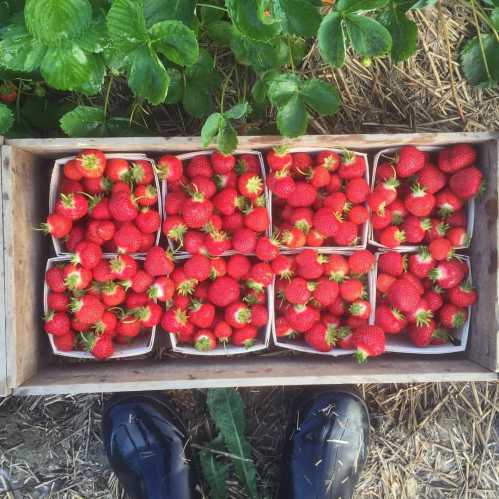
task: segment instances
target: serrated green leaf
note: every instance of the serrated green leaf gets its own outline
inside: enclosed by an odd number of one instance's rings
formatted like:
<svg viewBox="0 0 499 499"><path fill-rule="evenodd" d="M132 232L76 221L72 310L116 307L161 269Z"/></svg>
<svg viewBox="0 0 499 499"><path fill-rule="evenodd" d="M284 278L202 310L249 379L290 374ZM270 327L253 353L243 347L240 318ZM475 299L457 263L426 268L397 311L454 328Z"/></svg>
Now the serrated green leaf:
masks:
<svg viewBox="0 0 499 499"><path fill-rule="evenodd" d="M223 438L228 451L232 454L243 459L237 459L233 460L239 480L243 485L249 498L254 499L258 498L256 479L256 469L251 457L251 448L245 436L246 429L246 425L243 402L238 392L233 389L210 389L208 392L207 403L210 414ZM237 135L235 144L234 149L237 144Z"/></svg>
<svg viewBox="0 0 499 499"><path fill-rule="evenodd" d="M495 87L499 82L499 43L492 34L480 35L484 53L483 55L478 37L471 39L464 47L461 52L461 63L465 76L472 84L484 87Z"/></svg>
<svg viewBox="0 0 499 499"><path fill-rule="evenodd" d="M199 55L199 49L196 34L189 28L179 21L163 21L152 26L149 30L153 48L162 54L176 64L184 66L189 66L197 62Z"/></svg>
<svg viewBox="0 0 499 499"><path fill-rule="evenodd" d="M231 41L233 34L233 28L232 24L226 21L216 21L206 25L205 29L208 35L218 46L225 47L230 46Z"/></svg>
<svg viewBox="0 0 499 499"><path fill-rule="evenodd" d="M277 126L281 134L286 137L293 138L304 134L306 131L308 123L308 114L306 110L305 103L300 95L295 95L283 106L278 108L277 117Z"/></svg>
<svg viewBox="0 0 499 499"><path fill-rule="evenodd" d="M294 96L298 95L300 88L300 79L294 74L282 74L275 77L269 82L268 87L267 94L272 105L279 107L283 106Z"/></svg>
<svg viewBox="0 0 499 499"><path fill-rule="evenodd" d="M99 56L86 52L76 45L72 44L56 47L49 47L41 63L40 71L47 84L58 90L77 90L90 80L94 80L102 74L102 66L99 62Z"/></svg>
<svg viewBox="0 0 499 499"><path fill-rule="evenodd" d="M183 77L181 72L175 68L168 68L167 70L170 77L170 80L168 88L167 95L165 102L167 104L175 104L179 103L182 99L183 94L184 90L184 82Z"/></svg>
<svg viewBox="0 0 499 499"><path fill-rule="evenodd" d="M392 46L392 42L390 34L387 29L374 19L365 16L354 14L348 14L345 19L352 46L357 53L363 57L369 57L380 56L390 52Z"/></svg>
<svg viewBox="0 0 499 499"><path fill-rule="evenodd" d="M99 107L83 106L79 106L67 113L60 119L60 125L63 131L70 137L83 137L100 136L105 122L105 117L103 109Z"/></svg>
<svg viewBox="0 0 499 499"><path fill-rule="evenodd" d="M168 20L177 20L183 22L186 26L191 26L194 18L195 0L144 0L144 12L147 25L149 27L156 23Z"/></svg>
<svg viewBox="0 0 499 499"><path fill-rule="evenodd" d="M226 482L228 477L229 465L221 463L219 459L216 458L215 454L208 450L202 449L199 454L203 476L207 483L210 490L210 499L228 499L228 490Z"/></svg>
<svg viewBox="0 0 499 499"><path fill-rule="evenodd" d="M188 85L199 85L200 83L210 91L216 90L220 84L220 76L214 66L213 58L206 49L200 49L198 61L193 65L186 68L185 71L186 77L188 81Z"/></svg>
<svg viewBox="0 0 499 499"><path fill-rule="evenodd" d="M335 5L335 9L343 13L344 14L362 11L368 11L377 9L386 6L389 0L338 0Z"/></svg>
<svg viewBox="0 0 499 499"><path fill-rule="evenodd" d="M46 47L32 36L27 31L23 25L14 24L9 26L3 36L3 40L0 41L0 65L6 68L14 71L31 72L36 70L40 65L46 51Z"/></svg>
<svg viewBox="0 0 499 499"><path fill-rule="evenodd" d="M242 119L246 115L251 112L251 107L247 102L243 102L235 105L227 111L222 114L227 119L237 119L235 120Z"/></svg>
<svg viewBox="0 0 499 499"><path fill-rule="evenodd" d="M222 115L219 113L212 113L206 120L201 130L201 137L203 141L203 146L206 147L210 144L218 133L219 129L222 119Z"/></svg>
<svg viewBox="0 0 499 499"><path fill-rule="evenodd" d="M105 76L106 68L104 63L104 59L98 54L89 54L94 57L92 57L92 70L87 80L82 84L75 88L75 91L78 91L90 96L95 95L101 92Z"/></svg>
<svg viewBox="0 0 499 499"><path fill-rule="evenodd" d="M319 50L322 58L334 68L338 68L342 67L345 61L346 49L345 34L343 30L342 19L339 13L335 12L330 12L323 20L319 28L317 37Z"/></svg>
<svg viewBox="0 0 499 499"><path fill-rule="evenodd" d="M113 0L112 5L107 15L106 20L109 35L114 46L124 51L130 51L149 40L145 21L143 0Z"/></svg>
<svg viewBox="0 0 499 499"><path fill-rule="evenodd" d="M203 85L202 81L200 82L190 82L185 86L182 102L185 111L195 118L205 118L213 109L213 100L211 91Z"/></svg>
<svg viewBox="0 0 499 499"><path fill-rule="evenodd" d="M417 46L417 25L412 21L407 18L403 9L397 8L394 5L382 12L378 19L387 29L390 33L392 40L391 57L394 62L397 63L407 59L416 52Z"/></svg>
<svg viewBox="0 0 499 499"><path fill-rule="evenodd" d="M25 10L25 18L28 29L35 37L46 45L50 46L78 38L88 27L92 18L92 9L88 0L29 0L26 5Z"/></svg>
<svg viewBox="0 0 499 499"><path fill-rule="evenodd" d="M266 24L262 23L257 14L258 5L256 0L226 0L226 6L230 16L236 28L247 37L254 40L267 41L276 37L282 29L278 23Z"/></svg>
<svg viewBox="0 0 499 499"><path fill-rule="evenodd" d="M275 0L272 4L274 16L281 24L285 32L289 34L304 37L311 37L316 35L319 26L321 22L321 16L318 9L312 5L306 0Z"/></svg>
<svg viewBox="0 0 499 499"><path fill-rule="evenodd" d="M14 121L14 117L12 112L10 108L4 104L0 102L0 134L5 134L11 128Z"/></svg>
<svg viewBox="0 0 499 499"><path fill-rule="evenodd" d="M263 80L259 79L254 83L254 84L251 91L253 100L258 104L262 104L265 101L267 92L267 86Z"/></svg>
<svg viewBox="0 0 499 499"><path fill-rule="evenodd" d="M321 80L315 79L304 81L300 90L300 94L308 105L316 112L321 115L334 115L339 110L341 103L341 98L336 88L331 84Z"/></svg>
<svg viewBox="0 0 499 499"><path fill-rule="evenodd" d="M94 19L86 32L76 40L76 43L83 49L89 52L96 53L102 53L109 45L109 36L108 38L106 23L104 18L97 19Z"/></svg>

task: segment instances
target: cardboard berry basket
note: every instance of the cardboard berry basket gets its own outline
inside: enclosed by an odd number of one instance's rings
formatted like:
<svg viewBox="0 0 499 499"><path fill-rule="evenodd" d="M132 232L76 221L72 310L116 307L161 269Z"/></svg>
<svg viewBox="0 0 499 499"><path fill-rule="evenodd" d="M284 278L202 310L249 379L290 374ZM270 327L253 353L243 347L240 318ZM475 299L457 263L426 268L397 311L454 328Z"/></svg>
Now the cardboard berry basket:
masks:
<svg viewBox="0 0 499 499"><path fill-rule="evenodd" d="M147 354L151 352L154 346L156 334L156 327L152 327L150 331L145 334L143 333L129 344L125 345L114 343L114 352L109 359L120 359L139 356ZM79 359L93 360L97 361L91 353L80 350L76 350L68 352L59 350L54 342L53 335L47 334L53 354L58 356ZM46 271L62 262L69 262L71 258L66 255L47 259ZM43 290L43 298L44 316L48 311L47 299L49 291L48 287L45 282ZM135 256L134 259L143 261L145 257ZM104 258L109 260L114 256L105 254Z"/></svg>
<svg viewBox="0 0 499 499"><path fill-rule="evenodd" d="M424 355L440 355L461 352L465 351L468 341L468 337L474 306L468 306L468 318L463 326L452 331L453 342L440 345L432 345L420 348L413 345L403 332L400 335L386 334L386 351L405 354ZM376 302L376 293L377 265L380 255L385 252L378 252L376 255L376 263L372 278L373 278L371 300L371 312L370 323L374 324L375 320ZM472 275L470 259L467 255L456 255L456 258L466 263L468 268L470 282L472 282ZM403 251L398 252L409 255L414 253L414 251L407 252ZM480 293L480 288L477 292Z"/></svg>
<svg viewBox="0 0 499 499"><path fill-rule="evenodd" d="M238 149L231 154L235 155L248 154L255 155L259 161L261 174L264 184L264 191L265 203L269 216L270 223L266 235L270 237L272 233L272 211L270 193L267 187L265 166L262 153L254 150L246 150ZM208 156L215 151L212 149L176 155L180 159L185 167L185 162L197 156ZM168 237L168 244L171 250L175 252L176 255L182 256L189 255L189 253L180 248L177 252L175 244L174 244ZM166 200L168 189L167 180L162 180L162 199ZM233 250L230 250L223 252L221 256L228 256L237 253ZM166 214L162 213L162 219L166 219Z"/></svg>
<svg viewBox="0 0 499 499"><path fill-rule="evenodd" d="M49 203L49 212L52 213L55 207L59 192L60 181L63 174L63 168L66 163L76 158L74 155L55 160L50 180ZM119 158L131 161L138 159L147 160L154 166L154 161L143 154L116 153L114 154L106 154L107 159ZM64 247L60 240L52 236L51 237L55 252L57 256L66 255L71 254ZM155 185L158 195L158 211L162 221L162 197L160 191L160 183L155 171L154 173L154 179ZM156 244L158 244L161 236L161 225L156 236Z"/></svg>
<svg viewBox="0 0 499 499"><path fill-rule="evenodd" d="M285 144L302 148L346 148L374 155L380 150L410 144L418 146L440 146L466 142L475 144L486 179L486 191L476 200L474 236L469 253L473 277L480 293L471 317L468 344L464 352L441 355L424 355L389 353L358 366L349 355L336 358L302 353L264 352L227 357L163 356L158 349L158 355L145 359L112 360L104 363L83 361L73 362L53 355L43 329L43 286L46 261L53 253L51 240L38 231L33 230L48 213L50 176L55 159L75 155L83 148L98 148L108 153L140 153L152 157L204 150L200 137L162 138L158 137L74 139L66 138L8 140L1 150L1 177L2 199L0 207L4 230L0 231L3 250L0 265L2 276L0 343L0 389L2 394L28 395L182 389L233 386L267 386L372 383L392 383L497 380L499 312L497 260L498 224L498 133L412 133L408 134L343 135L305 136L292 141L270 136L239 137L239 148L265 152L270 148Z"/></svg>
<svg viewBox="0 0 499 499"><path fill-rule="evenodd" d="M400 147L394 147L381 150L374 156L370 187L374 188L375 184L377 168L382 159L391 159L399 151ZM473 198L466 202L467 226L467 233L469 237L469 244L471 244L474 226L475 212L475 198ZM384 249L391 249L376 241L372 225L369 226L369 244ZM442 149L442 146L420 146L419 149L425 152L435 153ZM398 250L409 251L413 251L417 249L419 245L402 245L395 248ZM455 249L460 250L468 248L470 246L456 246ZM484 178L487 178L487 170L483 167L480 168L484 173ZM476 163L479 168L481 163Z"/></svg>
<svg viewBox="0 0 499 499"><path fill-rule="evenodd" d="M366 222L362 227L358 244L350 246L328 246L314 247L306 246L302 248L295 249L291 249L285 246L281 246L281 251L288 251L294 253L306 248L311 249L318 250L323 253L330 253L354 250L358 250L365 249L368 241L369 227L369 222ZM331 147L291 147L286 150L291 154L301 152L313 154L316 154L322 151L333 151L340 155L344 153L347 148L342 149ZM366 165L365 179L369 184L369 161L367 153L348 149L351 152L363 157ZM273 195L269 190L270 202L273 210L273 205L272 201ZM367 209L367 203L364 204Z"/></svg>
<svg viewBox="0 0 499 499"><path fill-rule="evenodd" d="M302 334L299 338L291 339L279 338L276 334L276 326L275 322L276 318L275 295L275 291L272 296L272 304L274 312L272 323L272 336L274 345L280 348L310 354L320 355L334 357L338 357L352 355L355 351L351 349L343 349L335 347L328 352L321 352L308 345L304 340ZM367 288L368 294L367 301L369 301L372 307L373 293L375 296L375 287L373 287L373 283L375 283L375 272L372 268L367 277ZM354 251L345 251L341 252L337 252L335 253L347 256L351 255ZM333 253L326 253L319 250L318 253L329 254Z"/></svg>

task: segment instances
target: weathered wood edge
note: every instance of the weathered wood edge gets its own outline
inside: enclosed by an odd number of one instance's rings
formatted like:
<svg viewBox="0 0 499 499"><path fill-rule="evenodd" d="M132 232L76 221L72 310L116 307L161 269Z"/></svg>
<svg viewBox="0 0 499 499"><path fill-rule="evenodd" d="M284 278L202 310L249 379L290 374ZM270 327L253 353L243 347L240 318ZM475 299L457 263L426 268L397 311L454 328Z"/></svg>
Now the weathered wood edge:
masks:
<svg viewBox="0 0 499 499"><path fill-rule="evenodd" d="M331 135L312 135L304 136L294 139L288 139L277 136L239 136L239 148L267 148L279 145L319 147L332 146L361 149L365 150L406 144L423 145L438 143L447 144L463 142L480 142L499 139L499 132L451 132L449 133L412 133L390 134L353 134ZM182 152L204 149L200 136L189 137L146 137L124 138L64 138L42 139L17 139L7 140L6 143L34 153L41 153L51 155L64 151L91 147L102 148L110 152L126 150L130 152L147 150L152 152L166 150Z"/></svg>
<svg viewBox="0 0 499 499"><path fill-rule="evenodd" d="M0 277L1 281L0 286L0 368L0 397L7 396L10 392L7 383L7 360L6 327L6 307L5 300L6 292L5 267L4 260L5 256L4 237L3 208L3 175L1 145L3 142L3 136L0 136L0 189L2 193L2 201L0 201L0 221L2 221L2 226L0 229Z"/></svg>

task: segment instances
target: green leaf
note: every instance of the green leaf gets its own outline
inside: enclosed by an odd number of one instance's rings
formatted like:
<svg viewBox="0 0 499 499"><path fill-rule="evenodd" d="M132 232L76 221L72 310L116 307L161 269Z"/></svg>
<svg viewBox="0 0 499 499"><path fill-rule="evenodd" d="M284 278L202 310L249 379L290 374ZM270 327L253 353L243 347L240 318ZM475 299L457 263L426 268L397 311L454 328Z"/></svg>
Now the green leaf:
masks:
<svg viewBox="0 0 499 499"><path fill-rule="evenodd" d="M300 95L295 95L283 106L278 108L277 117L277 126L281 134L286 137L293 138L304 134L306 131L308 123L308 114L306 110L305 103Z"/></svg>
<svg viewBox="0 0 499 499"><path fill-rule="evenodd" d="M48 136L53 136L55 132L59 132L60 120L64 114L72 109L74 105L66 100L61 102L58 100L38 97L31 95L23 95L21 109L20 107L21 116L29 125Z"/></svg>
<svg viewBox="0 0 499 499"><path fill-rule="evenodd" d="M219 129L222 119L222 115L219 113L212 113L206 120L201 130L201 137L203 141L203 146L206 147L212 142L214 138L218 133Z"/></svg>
<svg viewBox="0 0 499 499"><path fill-rule="evenodd" d="M392 40L391 57L394 62L397 63L407 59L416 52L417 46L417 25L406 17L404 10L396 7L392 6L381 13L378 19L387 29L390 33Z"/></svg>
<svg viewBox="0 0 499 499"><path fill-rule="evenodd" d="M335 9L345 14L354 12L374 10L386 6L389 0L339 0L335 5Z"/></svg>
<svg viewBox="0 0 499 499"><path fill-rule="evenodd" d="M461 62L464 73L466 77L472 84L484 87L495 87L499 82L499 43L492 34L481 35L481 40L483 47L483 54L481 49L478 37L471 39L464 47L461 52Z"/></svg>
<svg viewBox="0 0 499 499"><path fill-rule="evenodd" d="M182 99L184 88L184 83L183 76L181 72L175 68L169 68L167 69L170 79L165 104L175 104L179 103Z"/></svg>
<svg viewBox="0 0 499 499"><path fill-rule="evenodd" d="M40 42L32 37L26 30L24 26L14 24L9 26L3 36L3 40L0 41L0 65L14 71L31 72L39 68L46 51L46 47Z"/></svg>
<svg viewBox="0 0 499 499"><path fill-rule="evenodd" d="M198 61L193 65L186 68L185 73L188 81L188 85L194 84L195 85L201 84L210 91L218 89L220 82L220 76L215 69L213 59L209 52L205 49L200 49Z"/></svg>
<svg viewBox="0 0 499 499"><path fill-rule="evenodd" d="M300 79L294 74L282 74L273 78L269 83L267 94L272 104L277 107L284 106L293 97L299 93L300 85Z"/></svg>
<svg viewBox="0 0 499 499"><path fill-rule="evenodd" d="M208 35L218 46L225 47L230 46L231 41L233 34L233 28L232 24L226 21L216 21L205 26L206 31Z"/></svg>
<svg viewBox="0 0 499 499"><path fill-rule="evenodd" d="M283 27L284 31L289 34L304 37L310 37L315 36L321 21L321 16L318 9L312 5L306 0L275 0L273 3L273 14Z"/></svg>
<svg viewBox="0 0 499 499"><path fill-rule="evenodd" d="M342 19L340 15L336 12L330 12L323 20L319 28L317 37L319 50L322 58L334 68L338 68L342 67L345 61L346 50L345 35L343 30Z"/></svg>
<svg viewBox="0 0 499 499"><path fill-rule="evenodd" d="M31 33L39 40L49 46L56 45L62 42L78 38L88 27L92 18L92 9L88 0L29 0L26 5L25 10L26 25Z"/></svg>
<svg viewBox="0 0 499 499"><path fill-rule="evenodd" d="M163 21L152 26L149 31L154 49L166 56L170 60L176 64L184 66L189 66L194 64L197 60L199 56L199 49L196 34L180 21Z"/></svg>
<svg viewBox="0 0 499 499"><path fill-rule="evenodd" d="M316 79L312 79L304 82L301 88L300 93L307 105L311 107L316 112L321 115L334 115L339 110L341 103L341 98L336 88L332 85L324 81Z"/></svg>
<svg viewBox="0 0 499 499"><path fill-rule="evenodd" d="M496 7L492 12L490 17L493 24L496 30L499 30L499 7Z"/></svg>
<svg viewBox="0 0 499 499"><path fill-rule="evenodd" d="M267 86L263 80L259 79L254 83L254 84L251 91L253 99L257 104L261 104L265 101L267 93Z"/></svg>
<svg viewBox="0 0 499 499"><path fill-rule="evenodd" d="M144 0L144 10L146 22L148 27L160 22L168 20L177 20L183 22L186 26L191 26L194 18L195 0Z"/></svg>
<svg viewBox="0 0 499 499"><path fill-rule="evenodd" d="M246 430L246 425L243 402L239 394L236 390L230 388L228 389L210 389L208 392L207 403L210 414L223 438L228 451L232 454L243 459L236 459L233 461L239 480L243 484L249 498L253 499L258 497L256 480L256 468L252 460L251 452L251 448L245 436Z"/></svg>
<svg viewBox="0 0 499 499"><path fill-rule="evenodd" d="M76 43L83 49L89 52L96 53L100 53L109 47L109 36L108 38L106 23L104 18L102 18L93 20L89 28L81 37L76 40Z"/></svg>
<svg viewBox="0 0 499 499"><path fill-rule="evenodd" d="M0 134L5 134L11 127L14 121L14 117L12 112L10 108L4 104L0 102Z"/></svg>
<svg viewBox="0 0 499 499"><path fill-rule="evenodd" d="M246 115L251 112L251 107L247 102L243 102L233 106L232 108L222 114L227 119L236 119L234 120L242 119Z"/></svg>
<svg viewBox="0 0 499 499"><path fill-rule="evenodd" d="M359 15L349 13L346 17L346 24L353 48L360 56L365 57L381 56L387 53L391 50L392 44L391 36L387 29L374 19Z"/></svg>
<svg viewBox="0 0 499 499"><path fill-rule="evenodd" d="M169 76L165 68L155 52L151 49L145 46L141 46L129 55L130 64L128 76L128 83L130 88L136 96L143 97L148 100L151 104L156 105L163 103L166 99L169 83Z"/></svg>
<svg viewBox="0 0 499 499"><path fill-rule="evenodd" d="M226 6L233 22L237 29L247 37L253 39L263 41L267 41L277 36L281 29L279 23L265 24L261 22L257 14L257 0L226 0Z"/></svg>
<svg viewBox="0 0 499 499"><path fill-rule="evenodd" d="M103 58L97 54L89 54L91 58L92 62L92 69L90 74L87 80L82 84L75 88L75 90L91 96L100 93L102 89L102 85L104 81L105 73L106 69Z"/></svg>
<svg viewBox="0 0 499 499"><path fill-rule="evenodd" d="M183 94L182 104L186 112L187 112L192 116L196 118L203 118L209 114L213 109L213 100L211 91L203 85L202 81L194 83L192 82L187 84L184 90L184 96Z"/></svg>
<svg viewBox="0 0 499 499"><path fill-rule="evenodd" d="M415 1L413 0L409 3L413 3L410 7L410 9L414 10L418 9L422 9L430 6L434 6L437 2L437 0L419 0Z"/></svg>
<svg viewBox="0 0 499 499"><path fill-rule="evenodd" d="M77 90L91 80L95 83L98 79L103 77L102 67L102 63L98 55L87 53L75 44L56 47L49 47L42 61L40 71L47 84L58 90Z"/></svg>
<svg viewBox="0 0 499 499"><path fill-rule="evenodd" d="M205 4L197 9L199 13L202 23L206 25L216 22L224 18L225 14L223 7L223 0L206 0L202 3ZM220 8L212 8L207 6L212 5L216 7L222 7Z"/></svg>
<svg viewBox="0 0 499 499"><path fill-rule="evenodd" d="M63 116L60 121L60 125L63 131L70 137L83 137L100 136L105 122L105 117L103 109L99 107L79 106L74 109Z"/></svg>
<svg viewBox="0 0 499 499"><path fill-rule="evenodd" d="M143 0L113 0L112 5L107 15L106 19L109 35L112 41L113 45L124 51L130 51L138 46L147 42L148 38L144 14Z"/></svg>
<svg viewBox="0 0 499 499"><path fill-rule="evenodd" d="M215 454L204 448L199 454L202 471L204 478L208 484L210 491L210 499L228 499L228 491L226 482L228 477L229 465L221 463L219 459L217 459ZM211 443L209 447L213 447L213 443Z"/></svg>

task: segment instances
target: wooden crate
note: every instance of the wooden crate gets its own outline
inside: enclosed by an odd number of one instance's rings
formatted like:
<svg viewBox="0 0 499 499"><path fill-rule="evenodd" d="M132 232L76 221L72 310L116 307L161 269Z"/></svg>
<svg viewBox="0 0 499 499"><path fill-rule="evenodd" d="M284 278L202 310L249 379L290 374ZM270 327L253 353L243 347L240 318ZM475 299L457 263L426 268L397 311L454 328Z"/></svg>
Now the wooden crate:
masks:
<svg viewBox="0 0 499 499"><path fill-rule="evenodd" d="M462 142L475 142L479 150L480 160L487 177L487 191L477 202L475 230L471 252L473 275L480 297L473 314L468 348L466 353L435 357L392 354L374 359L360 367L350 358L335 359L304 355L291 358L280 358L263 354L232 358L178 358L161 361L150 359L98 363L90 362L70 365L58 362L48 353L47 341L41 328L43 272L51 241L33 229L47 213L49 180L53 159L91 146L110 152L145 152L152 155L187 152L202 149L200 138L47 139L7 140L2 149L2 195L4 295L0 302L4 318L0 332L0 389L3 394L11 391L14 395L96 392L237 386L304 385L318 384L496 380L498 367L498 327L499 321L497 252L498 230L498 133L439 133L433 134L355 135L306 136L292 141L269 137L240 137L240 148L262 150L283 143L298 147L338 147L366 151L371 155L379 149L406 144L425 145L443 145Z"/></svg>

